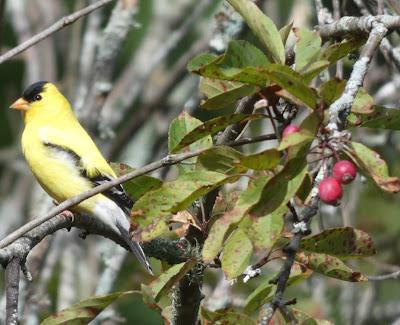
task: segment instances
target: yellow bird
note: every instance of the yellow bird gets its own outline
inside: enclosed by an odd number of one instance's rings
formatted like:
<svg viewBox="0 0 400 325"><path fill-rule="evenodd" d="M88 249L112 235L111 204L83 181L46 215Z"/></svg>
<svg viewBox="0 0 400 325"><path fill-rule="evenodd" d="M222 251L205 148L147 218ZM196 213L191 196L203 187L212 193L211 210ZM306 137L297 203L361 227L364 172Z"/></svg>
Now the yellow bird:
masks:
<svg viewBox="0 0 400 325"><path fill-rule="evenodd" d="M25 125L22 137L22 147L23 153L35 177L47 193L59 203L71 197L88 190L99 184L114 179L116 175L91 138L77 120L67 99L62 95L54 84L44 81L40 81L31 85L23 92L22 96L11 105L12 109L22 111ZM120 185L90 198L73 207L72 211L89 214L98 218L126 241L132 251L147 270L152 273L150 265L139 243L132 241L129 235L130 223L127 218L133 203Z"/></svg>

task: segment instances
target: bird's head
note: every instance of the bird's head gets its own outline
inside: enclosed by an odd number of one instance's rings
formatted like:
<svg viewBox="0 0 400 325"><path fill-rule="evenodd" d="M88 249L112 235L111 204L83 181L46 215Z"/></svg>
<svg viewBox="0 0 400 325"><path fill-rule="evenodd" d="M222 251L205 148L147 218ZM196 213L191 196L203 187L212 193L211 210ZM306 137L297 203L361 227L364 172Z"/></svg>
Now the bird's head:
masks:
<svg viewBox="0 0 400 325"><path fill-rule="evenodd" d="M21 111L24 113L25 121L26 122L34 116L36 117L46 117L51 118L58 115L64 111L69 110L69 106L68 102L65 98L59 91L55 85L46 81L40 81L32 84L24 90L21 97L14 102L10 107L12 109Z"/></svg>

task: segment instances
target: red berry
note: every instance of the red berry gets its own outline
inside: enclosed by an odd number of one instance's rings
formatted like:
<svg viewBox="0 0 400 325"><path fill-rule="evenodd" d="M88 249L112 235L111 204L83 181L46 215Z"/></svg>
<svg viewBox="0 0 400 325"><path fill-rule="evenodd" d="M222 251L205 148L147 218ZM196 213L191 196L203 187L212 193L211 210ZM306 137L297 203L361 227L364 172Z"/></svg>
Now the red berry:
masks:
<svg viewBox="0 0 400 325"><path fill-rule="evenodd" d="M284 128L282 135L282 137L285 137L291 134L296 133L300 131L300 128L292 124L290 124Z"/></svg>
<svg viewBox="0 0 400 325"><path fill-rule="evenodd" d="M357 173L357 169L355 165L350 161L348 160L341 160L336 163L333 167L332 172L333 177L343 184L348 184L352 182L356 177Z"/></svg>
<svg viewBox="0 0 400 325"><path fill-rule="evenodd" d="M332 177L327 177L320 182L318 189L318 194L321 200L326 203L332 205L337 205L339 200L341 199L343 192L342 186L341 185L338 180Z"/></svg>

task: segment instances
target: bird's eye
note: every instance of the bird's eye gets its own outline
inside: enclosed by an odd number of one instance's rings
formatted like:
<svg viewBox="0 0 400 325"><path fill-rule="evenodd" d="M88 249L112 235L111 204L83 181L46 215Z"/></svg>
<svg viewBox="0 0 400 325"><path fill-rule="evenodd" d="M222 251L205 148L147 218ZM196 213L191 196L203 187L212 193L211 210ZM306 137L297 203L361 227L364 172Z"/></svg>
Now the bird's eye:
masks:
<svg viewBox="0 0 400 325"><path fill-rule="evenodd" d="M38 94L38 95L35 96L34 100L36 101L40 101L42 98L42 96Z"/></svg>

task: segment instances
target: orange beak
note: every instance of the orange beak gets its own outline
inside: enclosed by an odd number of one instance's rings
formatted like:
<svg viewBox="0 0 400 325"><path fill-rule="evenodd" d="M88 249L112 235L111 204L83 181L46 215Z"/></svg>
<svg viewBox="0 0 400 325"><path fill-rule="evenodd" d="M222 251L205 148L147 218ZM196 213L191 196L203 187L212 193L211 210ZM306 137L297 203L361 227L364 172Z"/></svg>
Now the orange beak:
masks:
<svg viewBox="0 0 400 325"><path fill-rule="evenodd" d="M18 110L27 111L29 108L29 102L22 98L19 98L9 107L14 110Z"/></svg>

